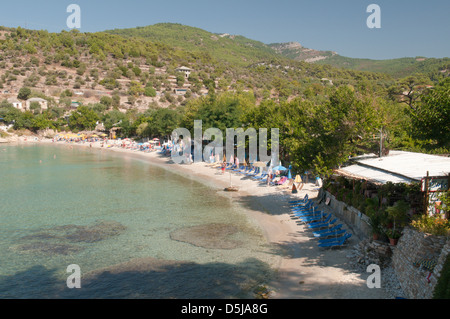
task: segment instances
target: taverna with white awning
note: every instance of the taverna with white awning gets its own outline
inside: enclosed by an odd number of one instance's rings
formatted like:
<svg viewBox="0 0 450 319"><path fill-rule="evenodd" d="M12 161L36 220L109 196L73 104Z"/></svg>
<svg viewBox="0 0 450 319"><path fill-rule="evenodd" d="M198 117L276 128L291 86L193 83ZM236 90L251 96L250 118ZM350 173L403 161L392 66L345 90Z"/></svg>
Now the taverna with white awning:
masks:
<svg viewBox="0 0 450 319"><path fill-rule="evenodd" d="M349 165L335 170L336 174L345 176L351 178L367 180L375 184L386 184L387 182L398 183L406 183L419 182L424 178L428 176L433 177L444 177L450 175L450 157L402 151L390 151L389 155L382 157L372 154L355 157L350 159Z"/></svg>

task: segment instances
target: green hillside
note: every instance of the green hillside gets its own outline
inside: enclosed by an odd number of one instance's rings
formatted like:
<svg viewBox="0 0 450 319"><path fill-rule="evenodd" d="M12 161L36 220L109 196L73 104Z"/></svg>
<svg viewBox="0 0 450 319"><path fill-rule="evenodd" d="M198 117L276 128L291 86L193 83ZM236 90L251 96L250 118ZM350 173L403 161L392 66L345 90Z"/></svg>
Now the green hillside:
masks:
<svg viewBox="0 0 450 319"><path fill-rule="evenodd" d="M449 74L450 70L450 58L440 58L442 59L419 57L414 58L408 57L405 58L382 60L360 59L344 57L339 55L335 55L324 60L317 61L316 64L331 65L336 67L362 71L376 72L380 72L388 74L396 78L400 78L419 73L425 74L433 80L437 80Z"/></svg>
<svg viewBox="0 0 450 319"><path fill-rule="evenodd" d="M297 42L266 44L237 35L221 34L212 33L198 28L172 23L161 23L149 26L126 29L119 29L104 31L110 34L114 34L126 37L142 38L157 42L189 52L205 54L218 61L225 62L234 66L247 66L261 61L276 60L284 63L288 60L301 61L351 70L360 71L383 73L396 78L400 78L419 73L425 74L433 80L437 81L448 75L450 71L450 58L434 59L436 58L409 57L397 59L383 60L360 59L341 56L331 51L320 51L303 47Z"/></svg>
<svg viewBox="0 0 450 319"><path fill-rule="evenodd" d="M15 98L20 88L27 87L47 97L52 104L70 106L70 102L97 103L104 94L114 94L121 99L117 106L124 110L134 107L145 109L151 107L175 107L185 104L190 99L205 95L212 89L216 92L232 90L239 91L252 91L258 101L267 98L286 100L305 95L315 94L326 86L341 85L362 86L374 89L387 89L392 83L392 79L384 74L349 70L297 61L282 57L262 43L237 36L217 35L195 28L172 24L162 24L154 26L110 32L84 33L76 31L56 33L18 28L0 27L0 89L9 92L3 98ZM185 65L193 70L187 80L176 69ZM177 94L177 89L183 89L186 95ZM70 97L65 95L66 90L70 90Z"/></svg>
<svg viewBox="0 0 450 319"><path fill-rule="evenodd" d="M108 33L129 37L135 37L144 38L156 42L160 42L170 46L193 52L206 52L217 60L225 61L240 66L251 64L261 60L275 58L281 58L270 47L260 42L246 38L242 36L235 36L223 34L216 34L197 28L179 24L167 23L162 23L149 26L126 29L119 29L104 31Z"/></svg>

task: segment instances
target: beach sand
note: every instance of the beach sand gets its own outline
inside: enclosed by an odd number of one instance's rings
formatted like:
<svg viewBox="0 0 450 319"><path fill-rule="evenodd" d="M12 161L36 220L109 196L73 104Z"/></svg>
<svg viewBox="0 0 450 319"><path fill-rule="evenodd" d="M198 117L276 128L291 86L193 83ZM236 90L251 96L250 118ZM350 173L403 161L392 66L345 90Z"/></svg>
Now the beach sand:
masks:
<svg viewBox="0 0 450 319"><path fill-rule="evenodd" d="M290 213L288 201L302 199L306 195L313 199L318 196L318 189L313 183L304 183L302 189L293 195L290 189L277 186L269 186L238 174L227 171L222 175L220 168L214 168L205 163L185 164L174 164L169 157L163 156L157 152L148 153L115 147L107 148L98 143L92 143L92 148L104 152L112 152L148 162L184 176L195 177L196 180L216 189L221 190L231 185L239 188L239 192L223 192L223 196L228 196L242 207L250 220L258 226L268 242L275 247L279 255L277 278L268 284L270 292L269 298L280 299L388 299L393 298L384 288L372 289L367 287L367 278L372 273L359 273L352 269L347 256L360 239L353 235L349 240L348 245L337 249L322 249L317 246L317 240L305 226L297 223ZM42 139L40 143L49 143L62 145L68 147L74 146L89 147L89 143L81 144L70 144Z"/></svg>

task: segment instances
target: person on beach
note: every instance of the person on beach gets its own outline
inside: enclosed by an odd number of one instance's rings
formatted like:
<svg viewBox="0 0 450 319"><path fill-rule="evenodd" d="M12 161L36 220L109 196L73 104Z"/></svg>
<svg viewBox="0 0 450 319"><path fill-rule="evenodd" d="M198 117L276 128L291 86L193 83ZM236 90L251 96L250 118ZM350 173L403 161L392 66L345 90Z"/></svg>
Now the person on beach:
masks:
<svg viewBox="0 0 450 319"><path fill-rule="evenodd" d="M221 169L222 169L222 174L224 174L225 173L226 163L227 162L223 161Z"/></svg>
<svg viewBox="0 0 450 319"><path fill-rule="evenodd" d="M267 184L269 187L270 183L270 182L272 178L272 169L270 166L268 170L267 180Z"/></svg>

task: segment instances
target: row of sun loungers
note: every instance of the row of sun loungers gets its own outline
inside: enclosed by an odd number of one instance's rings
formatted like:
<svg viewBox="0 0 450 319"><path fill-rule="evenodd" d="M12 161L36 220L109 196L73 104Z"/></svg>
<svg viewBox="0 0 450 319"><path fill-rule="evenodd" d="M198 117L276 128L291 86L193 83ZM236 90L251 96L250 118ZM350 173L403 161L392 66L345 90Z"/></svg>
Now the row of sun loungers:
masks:
<svg viewBox="0 0 450 319"><path fill-rule="evenodd" d="M326 213L317 206L314 201L308 198L307 194L303 199L290 201L289 202L291 213L294 218L307 226L307 228L311 230L314 237L317 241L317 245L320 247L327 248L340 247L344 246L352 235L342 228L343 224L336 224L339 220L333 217L331 213ZM248 167L243 165L239 167L235 164L227 164L225 170L248 177L258 181L267 182L268 174L259 167ZM284 185L288 180L288 179L285 175L278 180L271 182L270 185ZM210 167L220 167L220 164L211 164Z"/></svg>
<svg viewBox="0 0 450 319"><path fill-rule="evenodd" d="M352 235L342 228L343 224L336 224L338 220L329 213L325 213L317 207L312 200L308 199L308 195L305 195L304 200L291 201L289 202L292 215L300 222L306 225L312 231L314 238L318 239L317 246L325 248L343 247Z"/></svg>
<svg viewBox="0 0 450 319"><path fill-rule="evenodd" d="M225 170L231 171L244 176L244 177L248 177L261 182L267 182L268 174L263 170L259 167L243 166L240 166L238 169L235 164L228 164ZM279 186L283 185L288 187L292 186L293 181L289 181L287 176L282 176L282 177L275 179L269 183L272 186Z"/></svg>

